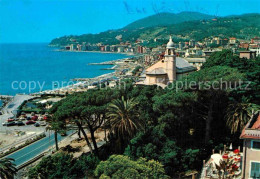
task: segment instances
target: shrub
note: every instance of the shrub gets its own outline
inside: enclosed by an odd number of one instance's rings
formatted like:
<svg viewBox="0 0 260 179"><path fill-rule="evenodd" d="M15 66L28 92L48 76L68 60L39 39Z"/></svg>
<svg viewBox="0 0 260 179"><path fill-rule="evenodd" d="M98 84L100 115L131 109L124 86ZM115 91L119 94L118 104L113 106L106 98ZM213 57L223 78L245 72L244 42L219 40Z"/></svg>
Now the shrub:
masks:
<svg viewBox="0 0 260 179"><path fill-rule="evenodd" d="M121 178L125 179L134 178L169 178L165 173L164 168L163 170L163 165L157 161L153 160L148 160L144 158L140 158L136 161L132 160L127 156L121 155L111 155L108 160L100 162L95 171L95 176L102 178L102 179L107 178Z"/></svg>

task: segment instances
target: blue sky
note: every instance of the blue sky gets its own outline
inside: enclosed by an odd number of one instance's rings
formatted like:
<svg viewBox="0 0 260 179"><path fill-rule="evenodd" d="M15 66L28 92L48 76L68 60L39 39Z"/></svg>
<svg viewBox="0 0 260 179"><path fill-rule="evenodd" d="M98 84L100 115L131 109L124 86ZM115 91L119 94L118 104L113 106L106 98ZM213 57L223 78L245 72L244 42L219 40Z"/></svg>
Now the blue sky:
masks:
<svg viewBox="0 0 260 179"><path fill-rule="evenodd" d="M78 35L86 33L96 33L111 29L118 29L138 19L160 12L168 12L177 13L183 11L195 11L213 15L222 16L247 13L260 13L260 0L0 0L0 43L7 43L40 42L48 42L57 37L74 34Z"/></svg>

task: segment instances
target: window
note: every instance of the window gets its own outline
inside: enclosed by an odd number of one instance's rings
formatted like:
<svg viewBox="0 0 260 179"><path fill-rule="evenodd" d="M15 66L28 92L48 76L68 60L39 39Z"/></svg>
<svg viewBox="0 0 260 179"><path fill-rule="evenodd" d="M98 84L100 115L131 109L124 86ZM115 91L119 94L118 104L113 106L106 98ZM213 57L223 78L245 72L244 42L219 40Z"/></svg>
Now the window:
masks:
<svg viewBox="0 0 260 179"><path fill-rule="evenodd" d="M251 165L250 178L257 179L259 179L260 177L260 163L258 162L251 162Z"/></svg>
<svg viewBox="0 0 260 179"><path fill-rule="evenodd" d="M260 150L260 142L258 141L252 141L251 146L252 149L256 149Z"/></svg>

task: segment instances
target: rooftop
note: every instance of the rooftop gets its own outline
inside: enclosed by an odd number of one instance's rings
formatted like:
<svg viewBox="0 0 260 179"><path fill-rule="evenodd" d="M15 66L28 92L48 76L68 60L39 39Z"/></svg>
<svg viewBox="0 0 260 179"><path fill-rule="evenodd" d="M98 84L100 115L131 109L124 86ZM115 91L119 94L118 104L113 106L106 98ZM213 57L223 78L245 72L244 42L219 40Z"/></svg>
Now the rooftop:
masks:
<svg viewBox="0 0 260 179"><path fill-rule="evenodd" d="M259 139L260 141L260 111L256 112L258 113L255 113L248 123L247 123L240 136L241 139L249 138L250 139Z"/></svg>
<svg viewBox="0 0 260 179"><path fill-rule="evenodd" d="M148 72L147 71L147 75L163 75L167 74L163 68L155 68L155 69Z"/></svg>
<svg viewBox="0 0 260 179"><path fill-rule="evenodd" d="M196 71L196 68L194 66L190 65L188 61L183 58L177 57L176 59L176 63L177 73L187 72L192 71Z"/></svg>

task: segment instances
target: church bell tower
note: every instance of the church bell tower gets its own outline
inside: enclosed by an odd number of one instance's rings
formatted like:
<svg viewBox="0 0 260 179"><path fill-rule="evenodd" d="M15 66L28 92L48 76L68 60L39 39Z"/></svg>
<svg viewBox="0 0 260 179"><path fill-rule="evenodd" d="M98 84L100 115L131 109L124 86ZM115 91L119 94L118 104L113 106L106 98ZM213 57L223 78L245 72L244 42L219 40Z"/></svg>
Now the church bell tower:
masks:
<svg viewBox="0 0 260 179"><path fill-rule="evenodd" d="M165 63L166 67L165 65L166 73L167 73L169 82L171 83L176 80L176 58L174 44L172 40L172 39L171 35L168 43L167 43L165 55Z"/></svg>

